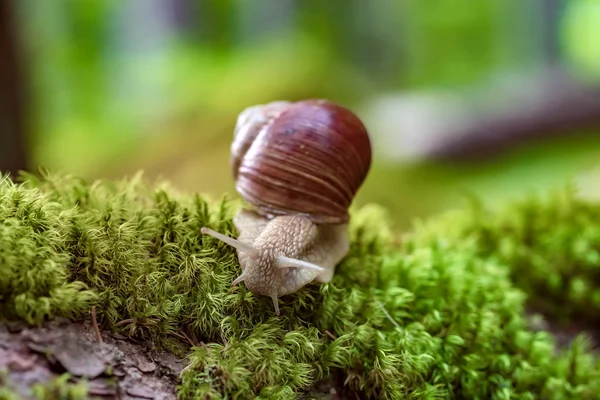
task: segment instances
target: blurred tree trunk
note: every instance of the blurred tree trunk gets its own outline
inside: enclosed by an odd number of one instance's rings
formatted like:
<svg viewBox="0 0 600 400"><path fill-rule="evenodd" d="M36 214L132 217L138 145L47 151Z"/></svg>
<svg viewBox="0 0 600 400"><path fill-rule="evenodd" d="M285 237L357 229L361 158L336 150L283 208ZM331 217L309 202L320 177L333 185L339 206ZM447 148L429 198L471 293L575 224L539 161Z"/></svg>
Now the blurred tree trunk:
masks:
<svg viewBox="0 0 600 400"><path fill-rule="evenodd" d="M18 27L14 12L13 1L9 0L0 0L0 137L0 173L4 174L9 173L14 176L18 170L27 168L27 161L25 139L25 132L24 87L21 66L19 62L19 50L17 33Z"/></svg>
<svg viewBox="0 0 600 400"><path fill-rule="evenodd" d="M548 80L546 90L540 92L534 101L528 104L516 102L513 108L497 115L481 117L475 114L468 125L442 134L437 147L432 151L431 156L443 159L483 159L524 143L564 135L592 132L596 135L600 130L600 87L581 87L574 83Z"/></svg>

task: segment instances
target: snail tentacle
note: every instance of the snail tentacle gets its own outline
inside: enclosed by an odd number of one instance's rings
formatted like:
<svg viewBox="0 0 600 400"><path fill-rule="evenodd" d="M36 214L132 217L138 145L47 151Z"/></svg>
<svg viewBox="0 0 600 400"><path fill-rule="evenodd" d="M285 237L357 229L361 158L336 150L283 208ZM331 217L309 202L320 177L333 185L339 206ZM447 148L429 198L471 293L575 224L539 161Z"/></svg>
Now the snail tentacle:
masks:
<svg viewBox="0 0 600 400"><path fill-rule="evenodd" d="M236 286L240 283L246 278L244 274L243 273L235 279L232 284L232 286Z"/></svg>
<svg viewBox="0 0 600 400"><path fill-rule="evenodd" d="M202 234L207 234L247 254L253 257L258 257L258 250L252 246L246 243L242 242L238 240L224 235L209 228L204 227L200 229Z"/></svg>
<svg viewBox="0 0 600 400"><path fill-rule="evenodd" d="M279 256L276 260L276 266L279 268L306 268L318 271L324 271L325 269L318 265L301 260L287 257L285 256Z"/></svg>

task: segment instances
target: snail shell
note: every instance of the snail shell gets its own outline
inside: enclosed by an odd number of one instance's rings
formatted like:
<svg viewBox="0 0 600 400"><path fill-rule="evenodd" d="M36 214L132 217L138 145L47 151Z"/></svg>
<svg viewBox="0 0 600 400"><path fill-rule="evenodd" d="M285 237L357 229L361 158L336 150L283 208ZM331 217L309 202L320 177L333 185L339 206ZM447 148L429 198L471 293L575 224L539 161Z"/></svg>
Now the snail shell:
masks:
<svg viewBox="0 0 600 400"><path fill-rule="evenodd" d="M268 217L297 214L304 215L316 224L341 224L349 221L348 210L356 193L365 179L371 165L371 142L366 128L359 118L348 109L326 100L305 100L297 102L278 101L245 109L238 117L231 149L231 162L237 190L244 199L255 207L258 213Z"/></svg>

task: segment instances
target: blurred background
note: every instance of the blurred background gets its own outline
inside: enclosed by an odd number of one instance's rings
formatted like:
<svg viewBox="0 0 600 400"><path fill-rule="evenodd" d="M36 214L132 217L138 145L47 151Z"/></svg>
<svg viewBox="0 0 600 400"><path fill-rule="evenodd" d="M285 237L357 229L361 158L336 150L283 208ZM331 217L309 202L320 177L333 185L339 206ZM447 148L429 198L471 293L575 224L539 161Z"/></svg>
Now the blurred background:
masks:
<svg viewBox="0 0 600 400"><path fill-rule="evenodd" d="M143 169L148 178L164 177L180 189L220 198L224 192L236 195L229 165L229 149L237 116L246 106L283 99L327 98L351 108L363 119L373 137L374 165L354 204L376 202L388 208L397 228L407 227L410 221L460 204L465 194L476 194L492 205L576 179L585 195L599 195L600 125L600 0L397 0L393 1L315 0L242 1L238 0L3 0L0 8L0 170L6 173L43 167L89 178L122 178Z"/></svg>

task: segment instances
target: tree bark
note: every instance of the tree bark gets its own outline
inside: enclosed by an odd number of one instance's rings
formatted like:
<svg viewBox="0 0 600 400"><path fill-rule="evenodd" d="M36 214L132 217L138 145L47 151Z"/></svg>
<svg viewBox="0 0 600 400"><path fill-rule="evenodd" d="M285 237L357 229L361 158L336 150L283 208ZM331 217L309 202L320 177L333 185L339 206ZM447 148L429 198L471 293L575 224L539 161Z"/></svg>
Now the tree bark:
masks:
<svg viewBox="0 0 600 400"><path fill-rule="evenodd" d="M27 169L25 109L25 97L24 80L22 74L22 68L19 58L19 49L18 28L14 10L14 3L10 0L0 0L0 139L0 173L14 175L20 170Z"/></svg>

